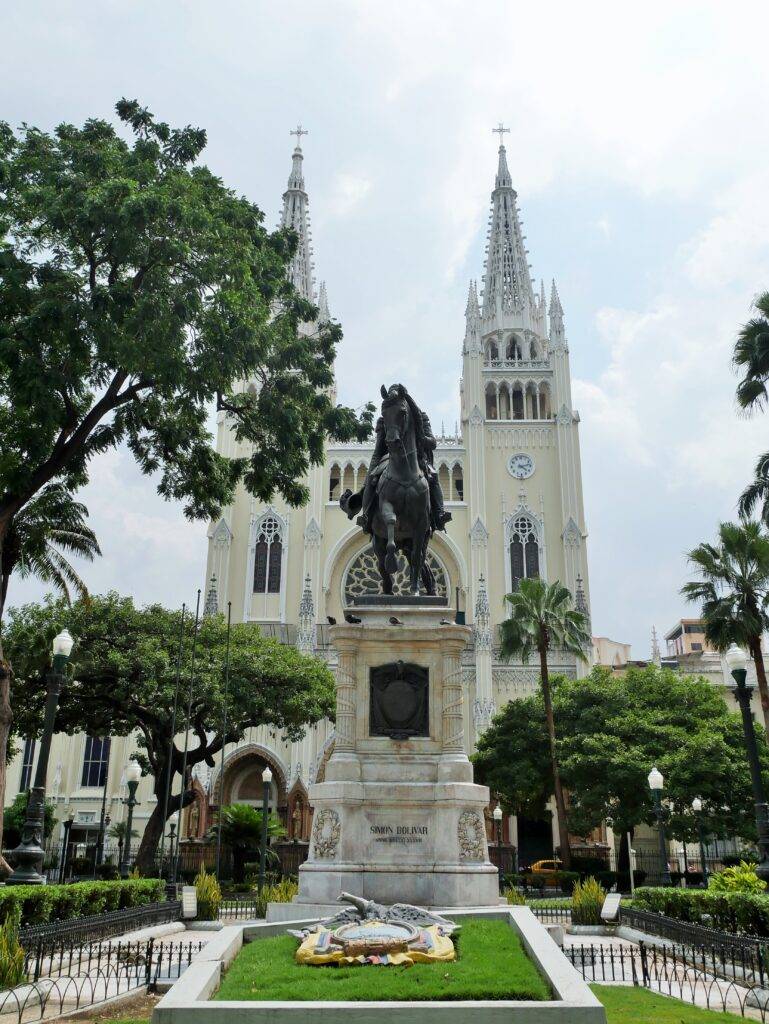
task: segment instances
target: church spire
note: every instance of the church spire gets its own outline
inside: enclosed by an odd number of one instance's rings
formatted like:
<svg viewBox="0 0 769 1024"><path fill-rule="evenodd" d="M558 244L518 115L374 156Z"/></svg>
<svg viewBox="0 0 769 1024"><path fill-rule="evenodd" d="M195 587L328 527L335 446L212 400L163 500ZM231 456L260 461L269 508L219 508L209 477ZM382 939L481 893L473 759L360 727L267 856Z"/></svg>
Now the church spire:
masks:
<svg viewBox="0 0 769 1024"><path fill-rule="evenodd" d="M303 172L303 154L301 146L301 138L308 133L300 124L289 134L297 136L297 140L292 156L292 166L286 191L283 195L282 227L291 229L298 235L298 246L289 268L289 278L300 295L311 302L315 301L308 206L309 202L305 187Z"/></svg>
<svg viewBox="0 0 769 1024"><path fill-rule="evenodd" d="M553 280L552 284L550 306L550 334L551 340L564 340L565 334L563 311L557 290L555 280Z"/></svg>
<svg viewBox="0 0 769 1024"><path fill-rule="evenodd" d="M528 313L530 320L535 313L535 299L516 201L518 196L513 188L504 145L502 141L503 133L510 131L501 124L494 131L500 133L500 144L498 154L498 166L492 198L491 224L489 233L487 257L484 271L483 314L484 318L506 314L522 315Z"/></svg>
<svg viewBox="0 0 769 1024"><path fill-rule="evenodd" d="M326 323L330 321L330 316L328 304L326 284L325 281L321 281L319 289L318 306L319 312L318 321L322 323Z"/></svg>
<svg viewBox="0 0 769 1024"><path fill-rule="evenodd" d="M471 280L469 284L467 301L465 314L468 321L478 319L480 315L476 281Z"/></svg>

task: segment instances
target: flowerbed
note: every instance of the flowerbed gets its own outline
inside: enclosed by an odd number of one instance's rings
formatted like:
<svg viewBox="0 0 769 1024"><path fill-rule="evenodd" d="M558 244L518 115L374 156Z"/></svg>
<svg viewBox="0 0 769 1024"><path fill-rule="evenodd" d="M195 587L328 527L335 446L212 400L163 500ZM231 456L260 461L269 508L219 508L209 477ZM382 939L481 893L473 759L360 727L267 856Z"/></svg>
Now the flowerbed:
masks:
<svg viewBox="0 0 769 1024"><path fill-rule="evenodd" d="M719 930L763 937L769 935L769 894L714 892L710 890L692 890L673 888L645 888L636 889L633 906L641 910L656 912L678 920L704 925Z"/></svg>
<svg viewBox="0 0 769 1024"><path fill-rule="evenodd" d="M62 921L86 915L95 915L161 901L164 897L165 885L162 880L150 879L130 879L118 881L87 882L64 885L29 885L7 886L0 889L0 920L5 920L10 915L18 915L17 919L22 927L53 921Z"/></svg>

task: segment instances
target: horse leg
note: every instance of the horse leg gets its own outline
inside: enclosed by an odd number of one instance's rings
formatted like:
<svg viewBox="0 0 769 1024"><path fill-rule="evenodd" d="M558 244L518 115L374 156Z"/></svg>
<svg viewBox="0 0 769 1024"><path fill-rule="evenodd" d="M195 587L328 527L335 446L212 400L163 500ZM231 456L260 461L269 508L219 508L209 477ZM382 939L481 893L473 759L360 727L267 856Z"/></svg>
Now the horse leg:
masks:
<svg viewBox="0 0 769 1024"><path fill-rule="evenodd" d="M386 544L385 539L375 533L372 539L372 544L377 561L382 583L382 590L384 594L388 595L392 593L393 586L392 575L387 571L385 563L386 559Z"/></svg>
<svg viewBox="0 0 769 1024"><path fill-rule="evenodd" d="M387 529L387 539L385 561L385 569L391 575L396 573L398 568L397 557L397 548L395 542L396 515L392 503L388 500L383 500L380 493L380 503L379 514Z"/></svg>
<svg viewBox="0 0 769 1024"><path fill-rule="evenodd" d="M426 532L416 531L412 540L410 559L410 589L412 594L419 595L419 582L424 562Z"/></svg>
<svg viewBox="0 0 769 1024"><path fill-rule="evenodd" d="M425 590L426 594L431 596L435 595L436 589L435 579L430 567L425 558L423 562L421 570L421 580Z"/></svg>

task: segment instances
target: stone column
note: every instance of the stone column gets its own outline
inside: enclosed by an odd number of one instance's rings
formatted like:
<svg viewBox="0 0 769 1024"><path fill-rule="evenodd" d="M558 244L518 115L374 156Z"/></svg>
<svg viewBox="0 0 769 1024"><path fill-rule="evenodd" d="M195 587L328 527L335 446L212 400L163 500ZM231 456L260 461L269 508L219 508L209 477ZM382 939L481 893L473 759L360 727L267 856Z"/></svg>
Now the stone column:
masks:
<svg viewBox="0 0 769 1024"><path fill-rule="evenodd" d="M472 768L466 753L464 738L463 713L463 672L461 662L461 656L466 640L463 629L461 636L446 637L442 645L442 750L439 767L439 779L449 781L472 781Z"/></svg>
<svg viewBox="0 0 769 1024"><path fill-rule="evenodd" d="M346 626L337 626L332 629L332 641L338 652L338 663L336 671L336 717L334 750L327 767L326 776L327 781L357 781L361 778L359 758L356 752L357 720L357 654L360 630Z"/></svg>

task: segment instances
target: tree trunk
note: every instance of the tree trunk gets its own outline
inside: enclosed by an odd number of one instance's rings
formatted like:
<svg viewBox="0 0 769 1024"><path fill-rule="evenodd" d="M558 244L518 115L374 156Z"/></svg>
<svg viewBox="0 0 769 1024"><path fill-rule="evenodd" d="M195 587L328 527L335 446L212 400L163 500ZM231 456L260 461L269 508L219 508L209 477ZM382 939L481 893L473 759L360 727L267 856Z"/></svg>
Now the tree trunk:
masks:
<svg viewBox="0 0 769 1024"><path fill-rule="evenodd" d="M2 854L3 844L3 810L5 803L7 749L13 717L10 698L11 665L5 661L2 642L2 628L4 601L7 590L7 581L0 568L0 876L4 877L11 873L11 869ZM8 527L7 523L0 523L0 566L2 562L3 541L7 533Z"/></svg>
<svg viewBox="0 0 769 1024"><path fill-rule="evenodd" d="M548 669L546 648L542 646L539 651L540 657L541 681L549 741L551 762L553 777L560 850L560 857L564 871L571 869L571 859L566 814L566 810L557 757L554 719Z"/></svg>
<svg viewBox="0 0 769 1024"><path fill-rule="evenodd" d="M158 800L147 822L140 844L136 859L136 865L145 876L155 871L161 866L156 864L157 849L168 819L174 814L181 809L181 803L180 794L173 794L169 800L167 817L163 818L162 798L158 796ZM194 802L194 793L192 789L188 789L184 794L184 808ZM181 839L180 832L176 838L176 845Z"/></svg>
<svg viewBox="0 0 769 1024"><path fill-rule="evenodd" d="M749 646L750 652L755 665L764 722L765 730L769 738L769 689L761 645L761 637L759 636L751 639Z"/></svg>

